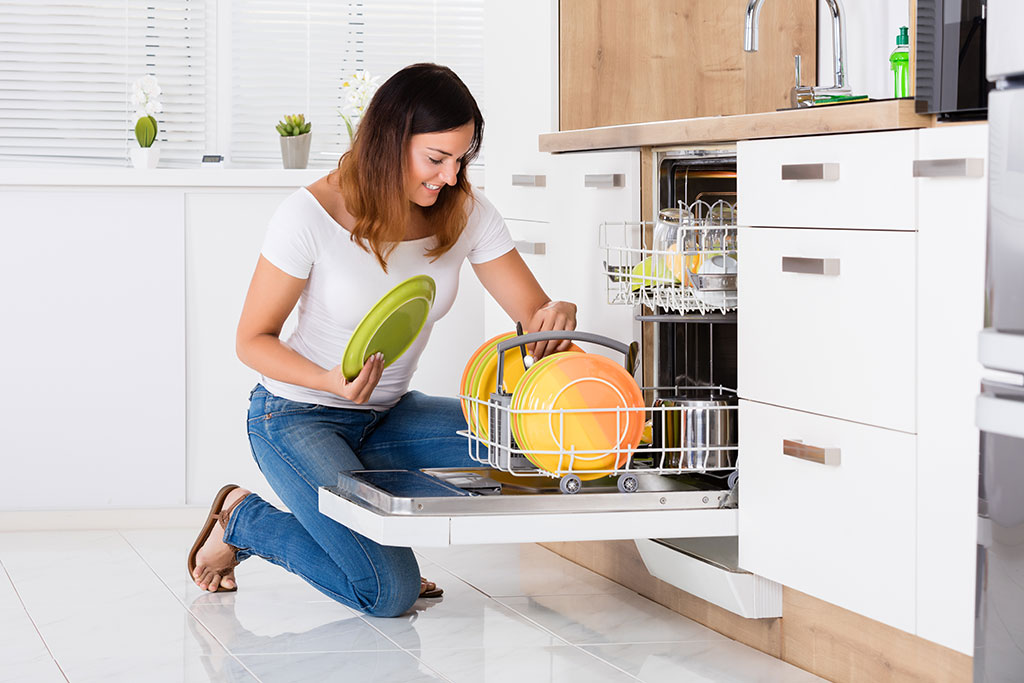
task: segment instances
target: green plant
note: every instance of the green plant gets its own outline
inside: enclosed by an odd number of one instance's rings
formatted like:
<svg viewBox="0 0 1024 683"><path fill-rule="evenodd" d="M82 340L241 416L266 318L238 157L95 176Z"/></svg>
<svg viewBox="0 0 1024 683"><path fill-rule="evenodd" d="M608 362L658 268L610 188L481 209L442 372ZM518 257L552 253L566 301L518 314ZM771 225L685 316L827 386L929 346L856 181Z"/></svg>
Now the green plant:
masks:
<svg viewBox="0 0 1024 683"><path fill-rule="evenodd" d="M146 115L139 118L135 127L135 135L141 148L148 148L152 146L156 138L158 131L157 122L154 117Z"/></svg>
<svg viewBox="0 0 1024 683"><path fill-rule="evenodd" d="M281 136L298 136L310 132L311 123L305 122L303 113L298 115L286 115L283 120L276 125L276 129Z"/></svg>

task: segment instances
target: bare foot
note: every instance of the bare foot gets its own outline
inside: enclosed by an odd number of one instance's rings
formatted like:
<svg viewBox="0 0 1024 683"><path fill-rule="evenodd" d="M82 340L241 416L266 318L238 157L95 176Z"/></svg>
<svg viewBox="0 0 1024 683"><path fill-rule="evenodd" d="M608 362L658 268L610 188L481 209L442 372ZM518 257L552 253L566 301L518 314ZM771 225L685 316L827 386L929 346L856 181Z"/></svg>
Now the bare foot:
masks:
<svg viewBox="0 0 1024 683"><path fill-rule="evenodd" d="M219 523L196 555L196 566L193 576L193 580L201 589L216 592L219 587L232 588L236 586L234 577L235 555L235 549L223 541L224 530ZM222 509L228 509L235 501L248 494L248 490L238 488L230 491L225 500Z"/></svg>

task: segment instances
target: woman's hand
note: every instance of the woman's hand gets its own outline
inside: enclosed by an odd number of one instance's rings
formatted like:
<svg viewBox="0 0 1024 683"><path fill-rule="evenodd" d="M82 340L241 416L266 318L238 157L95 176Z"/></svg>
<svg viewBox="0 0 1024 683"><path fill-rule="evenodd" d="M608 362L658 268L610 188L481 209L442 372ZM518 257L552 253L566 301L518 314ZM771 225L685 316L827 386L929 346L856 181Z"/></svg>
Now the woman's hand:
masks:
<svg viewBox="0 0 1024 683"><path fill-rule="evenodd" d="M559 301L550 301L535 312L526 328L528 332L534 332L564 330L575 330L577 306L569 302ZM552 340L543 342L537 342L531 346L530 354L536 360L555 352L568 350L571 344L570 340Z"/></svg>
<svg viewBox="0 0 1024 683"><path fill-rule="evenodd" d="M368 401L382 374L384 367L383 355L379 353L367 359L358 376L352 380L347 380L343 374L341 364L327 372L323 389L358 404Z"/></svg>

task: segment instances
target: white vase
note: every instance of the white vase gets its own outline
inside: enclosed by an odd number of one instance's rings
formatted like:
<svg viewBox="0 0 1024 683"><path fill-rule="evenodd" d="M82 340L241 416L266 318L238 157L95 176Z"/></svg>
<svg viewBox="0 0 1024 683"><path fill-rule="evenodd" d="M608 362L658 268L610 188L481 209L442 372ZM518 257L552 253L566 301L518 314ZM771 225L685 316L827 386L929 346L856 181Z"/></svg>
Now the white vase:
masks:
<svg viewBox="0 0 1024 683"><path fill-rule="evenodd" d="M160 155L160 148L156 145L146 148L141 147L131 149L130 154L133 166L142 169L149 169L157 167Z"/></svg>

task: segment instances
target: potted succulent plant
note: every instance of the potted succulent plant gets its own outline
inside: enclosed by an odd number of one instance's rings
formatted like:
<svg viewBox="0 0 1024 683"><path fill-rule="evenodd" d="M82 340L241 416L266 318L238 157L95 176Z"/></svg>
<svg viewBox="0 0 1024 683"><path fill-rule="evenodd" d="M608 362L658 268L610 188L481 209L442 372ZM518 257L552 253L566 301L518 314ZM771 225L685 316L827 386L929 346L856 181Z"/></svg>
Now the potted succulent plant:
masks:
<svg viewBox="0 0 1024 683"><path fill-rule="evenodd" d="M139 79L133 83L131 101L135 108L137 120L134 131L140 147L131 149L130 154L133 166L137 168L155 168L159 162L160 148L154 144L157 138L158 128L157 122L153 115L162 112L162 106L158 98L162 92L155 77L150 74Z"/></svg>
<svg viewBox="0 0 1024 683"><path fill-rule="evenodd" d="M311 137L311 124L305 121L303 114L285 116L283 120L275 126L280 135L282 157L284 169L303 169L307 167L310 149Z"/></svg>

